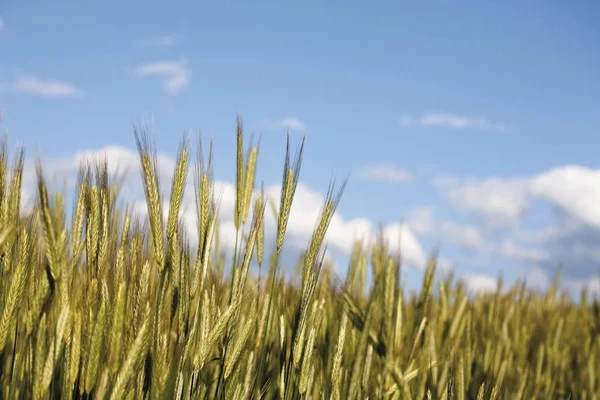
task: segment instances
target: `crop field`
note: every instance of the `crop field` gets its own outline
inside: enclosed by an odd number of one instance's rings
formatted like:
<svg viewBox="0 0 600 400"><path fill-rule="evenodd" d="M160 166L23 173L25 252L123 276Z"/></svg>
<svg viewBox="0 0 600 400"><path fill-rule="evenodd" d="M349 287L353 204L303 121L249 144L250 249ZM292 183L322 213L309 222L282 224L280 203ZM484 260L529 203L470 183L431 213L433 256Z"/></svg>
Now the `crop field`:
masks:
<svg viewBox="0 0 600 400"><path fill-rule="evenodd" d="M337 276L327 260L325 235L338 204L344 199L345 181L332 182L313 233L296 266L283 266L280 257L286 242L286 229L302 167L303 143L282 149L282 189L279 201L269 202L255 177L259 148L245 144L242 123L238 120L237 133L235 226L237 231L235 251L227 258L219 242L219 193L214 188L212 147L193 149L188 140L181 141L171 182L160 182L156 152L150 134L143 127L135 129L148 215L140 219L130 208L119 206L119 188L106 163L82 164L73 197L50 188L41 163L37 164L37 195L34 208L20 212L25 150L11 148L5 138L0 150L0 399L512 399L600 399L600 303L583 292L576 301L559 290L559 274L548 292L529 291L522 282L506 288L500 281L497 292L470 296L463 284L451 275L437 280L436 257L432 255L423 273L421 289L408 294L401 279L402 259L382 237L372 243L356 242L345 275ZM198 239L191 241L179 218L184 188L191 179L195 183ZM264 214L274 213L277 224L274 244L265 246ZM283 268L298 270L292 277L283 277ZM161 191L170 187L170 198L162 199Z"/></svg>

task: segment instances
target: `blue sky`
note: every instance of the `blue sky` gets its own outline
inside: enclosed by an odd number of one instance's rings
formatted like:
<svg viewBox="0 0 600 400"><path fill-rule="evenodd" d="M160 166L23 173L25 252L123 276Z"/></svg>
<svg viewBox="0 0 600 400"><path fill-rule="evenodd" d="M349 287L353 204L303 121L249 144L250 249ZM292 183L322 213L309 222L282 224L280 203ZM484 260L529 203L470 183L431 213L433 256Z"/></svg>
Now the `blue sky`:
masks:
<svg viewBox="0 0 600 400"><path fill-rule="evenodd" d="M281 174L286 124L291 127L293 144L305 133L307 140L301 179L308 192L324 194L332 174L352 176L340 206L341 232L360 219L391 224L403 219L425 254L441 242L441 255L475 285L502 272L509 280L524 274L543 288L557 263L564 263L565 287L575 290L587 280L600 292L600 282L590 280L598 274L600 233L600 177L598 161L600 114L600 51L597 21L600 16L600 5L593 1L446 1L413 2L304 2L300 5L232 2L191 2L175 6L142 2L103 2L91 7L76 2L28 7L7 4L0 11L0 108L5 109L1 128L8 131L11 142L23 141L31 157L37 148L49 164L69 159L81 151L102 151L107 145L135 149L131 123L153 116L158 151L172 158L184 129L200 130L205 140L215 135L216 179L233 182L235 150L235 116L241 112L247 133L263 134L258 176L267 185L277 184ZM409 279L420 279L420 272L414 271Z"/></svg>

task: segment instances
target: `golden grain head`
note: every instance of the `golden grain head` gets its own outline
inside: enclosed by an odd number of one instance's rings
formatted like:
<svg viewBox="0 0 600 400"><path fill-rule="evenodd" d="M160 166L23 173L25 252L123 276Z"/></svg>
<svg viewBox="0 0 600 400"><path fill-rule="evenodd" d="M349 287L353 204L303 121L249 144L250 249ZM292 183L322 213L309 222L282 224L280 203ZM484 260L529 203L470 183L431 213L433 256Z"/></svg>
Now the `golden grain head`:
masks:
<svg viewBox="0 0 600 400"><path fill-rule="evenodd" d="M409 294L401 273L402 257L391 250L382 231L373 243L356 237L344 272L326 263L327 234L348 180L338 186L332 181L314 229L298 262L298 282L286 276L295 266L283 248L299 179L304 139L292 159L287 136L280 201L255 192L259 145L249 144L245 153L241 118L237 124L236 183L234 225L239 234L234 263L218 211L222 198L215 188L212 142L206 160L199 147L194 178L197 216L197 238L181 220L190 150L185 137L179 148L170 189L168 214L163 216L158 160L148 128L135 127L147 216L142 217L120 206L119 192L106 163L82 164L72 202L73 213L64 211L69 200L65 193L52 191L37 160L37 199L31 210L23 213L20 201L24 152L19 148L11 159L5 139L0 140L0 359L0 398L66 398L82 396L116 399L157 398L191 399L200 398L298 398L369 399L390 398L465 399L600 398L600 304L591 291L583 291L579 303L560 291L560 269L546 293L529 291L522 281L509 286L499 278L496 292L472 296L452 273L438 280L437 251L433 251L424 271L421 288ZM276 224L271 224L264 214L269 205ZM261 268L264 256L269 261L266 279Z"/></svg>

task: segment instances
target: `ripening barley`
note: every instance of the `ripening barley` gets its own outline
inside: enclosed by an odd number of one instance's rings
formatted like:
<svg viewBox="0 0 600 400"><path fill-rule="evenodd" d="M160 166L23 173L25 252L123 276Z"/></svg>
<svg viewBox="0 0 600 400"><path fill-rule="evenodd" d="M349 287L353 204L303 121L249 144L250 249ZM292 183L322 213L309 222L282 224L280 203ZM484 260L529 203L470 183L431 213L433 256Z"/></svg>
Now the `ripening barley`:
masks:
<svg viewBox="0 0 600 400"><path fill-rule="evenodd" d="M326 261L327 233L347 184L329 186L317 223L298 262L298 282L285 280L280 272L294 265L280 265L301 172L304 138L292 159L289 135L286 144L280 199L273 199L255 187L260 144L250 144L244 153L244 135L240 118L236 130L236 189L233 216L237 238L233 255L224 253L219 227L221 198L214 181L212 141L206 160L200 144L193 178L197 224L193 241L181 218L192 151L185 136L180 144L173 171L167 212L164 216L157 157L147 127L134 128L148 215L142 220L120 201L106 162L81 165L69 215L65 210L70 199L48 185L41 163L37 164L37 203L28 213L20 213L25 150L18 148L11 164L7 139L0 140L0 399L69 399L73 398L136 399L279 398L388 399L600 399L600 302L584 290L578 305L558 293L559 273L546 294L527 291L523 283L507 288L502 286L494 293L469 296L463 284L451 276L438 281L435 252L425 266L422 288L414 296L403 289L401 256L392 252L381 234L374 243L354 242L345 278ZM266 212L273 214L275 226L268 224Z"/></svg>

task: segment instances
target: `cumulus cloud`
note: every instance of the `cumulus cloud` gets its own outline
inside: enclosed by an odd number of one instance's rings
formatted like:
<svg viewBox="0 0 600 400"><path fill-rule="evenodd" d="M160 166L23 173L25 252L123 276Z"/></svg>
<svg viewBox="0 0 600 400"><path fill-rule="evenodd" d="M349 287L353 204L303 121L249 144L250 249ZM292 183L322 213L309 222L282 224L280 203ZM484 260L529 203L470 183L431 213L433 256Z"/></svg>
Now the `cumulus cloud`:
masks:
<svg viewBox="0 0 600 400"><path fill-rule="evenodd" d="M600 252L598 246L600 236L600 171L580 166L569 165L554 168L532 176L517 178L501 178L495 177L478 180L462 180L451 175L439 176L433 179L433 185L447 196L451 203L458 207L482 218L487 228L494 230L498 241L484 245L482 254L488 256L498 256L548 271L554 270L558 265L563 265L566 279L581 280L598 272L600 265ZM539 206L547 206L551 213L545 216L544 224L540 228L539 212L536 217L537 230L526 230L522 228L529 222L527 214Z"/></svg>
<svg viewBox="0 0 600 400"><path fill-rule="evenodd" d="M170 60L154 62L140 65L134 72L135 77L139 78L158 77L162 79L163 90L170 95L175 95L179 93L189 85L191 81L191 72L188 67L188 63L186 59L182 59L180 60Z"/></svg>
<svg viewBox="0 0 600 400"><path fill-rule="evenodd" d="M288 232L297 247L302 248L306 246L319 218L324 199L321 194L311 190L306 185L299 183L289 219ZM374 242L377 234L377 228L369 219L363 218L346 219L339 212L335 212L326 235L326 242L333 248L346 254L350 253L355 240L361 240L366 244ZM408 226L396 222L383 227L383 233L391 251L401 250L405 262L414 267L422 268L426 261L426 255L415 235ZM271 185L266 191L266 195L278 201L281 189L281 185ZM275 221L271 217L272 229L275 230Z"/></svg>
<svg viewBox="0 0 600 400"><path fill-rule="evenodd" d="M502 178L494 177L476 181L461 182L458 178L448 175L441 175L433 179L433 185L445 193L451 201L460 207L474 212L484 217L493 225L510 225L521 220L527 211L532 199L538 199L548 203L557 209L585 223L600 229L600 170L594 170L579 166L563 166L526 178Z"/></svg>
<svg viewBox="0 0 600 400"><path fill-rule="evenodd" d="M517 245L512 238L505 238L500 245L494 247L495 252L508 258L533 263L540 263L551 259L551 258L548 252L544 250L535 248L527 248Z"/></svg>
<svg viewBox="0 0 600 400"><path fill-rule="evenodd" d="M286 118L276 119L266 118L261 121L261 125L263 129L272 130L284 129L288 129L291 131L304 131L306 128L303 122L301 122L298 118L294 117L284 117Z"/></svg>
<svg viewBox="0 0 600 400"><path fill-rule="evenodd" d="M498 283L497 278L488 275L482 274L466 274L460 279L465 285L467 289L471 294L488 293L492 293L497 291L498 287Z"/></svg>
<svg viewBox="0 0 600 400"><path fill-rule="evenodd" d="M47 98L75 98L83 96L84 92L73 85L66 82L55 80L45 80L33 75L20 75L13 82L9 82L7 86L11 88L14 93Z"/></svg>
<svg viewBox="0 0 600 400"><path fill-rule="evenodd" d="M600 231L595 227L583 222L568 214L563 214L555 225L538 231L526 232L520 235L522 241L529 243L547 252L548 257L540 263L541 267L549 270L554 269L558 265L563 265L565 276L575 279L580 279L597 274L600 270L600 250L598 246L600 242Z"/></svg>
<svg viewBox="0 0 600 400"><path fill-rule="evenodd" d="M556 168L533 178L531 182L531 191L533 195L542 198L582 221L600 229L600 170L592 170L579 166L563 166L565 167Z"/></svg>
<svg viewBox="0 0 600 400"><path fill-rule="evenodd" d="M512 225L520 221L528 209L529 201L529 184L528 180L512 179L489 178L484 180L475 182L469 182L461 184L451 184L446 187L446 193L449 199L458 207L464 209L469 210L483 217L491 227L504 227Z"/></svg>
<svg viewBox="0 0 600 400"><path fill-rule="evenodd" d="M69 175L71 184L75 182L75 175L81 162L86 161L91 162L107 159L110 174L124 173L126 181L121 190L121 197L129 203L133 203L135 212L142 216L147 215L138 156L136 152L120 146L108 146L97 150L88 150L79 152L70 157L58 159L45 163L45 174L53 174L57 176ZM300 182L297 187L288 225L286 243L299 250L305 248L316 225L324 202L324 196ZM330 248L348 255L351 251L354 240L362 240L365 244L374 242L378 230L376 226L367 218L347 218L337 211L331 221L325 240ZM411 266L421 268L425 265L427 257L417 238L408 226L397 223L383 226L384 236L393 251L401 250L405 263ZM225 248L231 250L235 243L235 229L233 223L233 218L235 203L235 184L218 180L215 184L215 193L220 202L220 236L222 244ZM196 223L197 219L194 195L193 174L190 174L188 183L185 189L180 217L183 222L189 237L193 242L197 237ZM175 161L171 157L158 153L159 178L163 197L163 211L168 214L168 195ZM276 231L276 221L268 207L265 216L265 224L266 236L273 238ZM273 184L265 187L265 194L278 204L281 191L281 184ZM31 170L32 182L35 174Z"/></svg>
<svg viewBox="0 0 600 400"><path fill-rule="evenodd" d="M568 280L565 285L571 290L569 291L576 293L581 292L585 288L588 292L588 293L594 297L600 296L600 278L593 279L582 279Z"/></svg>
<svg viewBox="0 0 600 400"><path fill-rule="evenodd" d="M484 243L484 239L482 234L477 228L468 225L464 225L448 220L439 221L435 219L433 207L421 207L412 211L408 220L408 224L416 234L421 235L439 240L457 244L466 248L473 249L480 249Z"/></svg>
<svg viewBox="0 0 600 400"><path fill-rule="evenodd" d="M548 274L545 270L539 267L534 267L525 275L525 279L527 287L540 291L544 291L548 290L551 284Z"/></svg>
<svg viewBox="0 0 600 400"><path fill-rule="evenodd" d="M482 293L493 293L497 291L498 287L498 278L491 275L483 274L474 274L470 273L464 275L460 280L464 283L468 291L473 294ZM527 288L539 291L544 291L548 290L551 284L548 274L544 269L537 267L533 267L528 271L521 275L517 276L517 280L524 280ZM573 285L571 284L566 284L567 289L571 289ZM513 282L506 282L505 289Z"/></svg>
<svg viewBox="0 0 600 400"><path fill-rule="evenodd" d="M407 171L390 164L380 164L364 167L359 174L362 179L369 180L385 181L395 183L411 182L413 178L412 174Z"/></svg>
<svg viewBox="0 0 600 400"><path fill-rule="evenodd" d="M499 191L503 193L524 192L526 198L542 198L563 210L565 220L555 227L529 232L508 231L506 236L495 242L489 242L483 230L478 227L436 217L435 208L423 207L415 209L404 224L394 223L383 226L384 236L393 251L400 249L406 265L422 268L426 263L427 257L419 240L429 238L458 245L488 259L503 258L520 262L528 266L524 273L528 286L542 290L548 287L548 273L561 264L565 265L563 287L576 292L586 283L592 292L599 285L595 280L600 262L600 252L597 245L600 241L600 231L594 224L594 218L581 215L583 208L568 202L569 198L551 190L553 186L544 181L552 176L567 192L570 184L586 189L586 184L564 181L563 174L545 173L528 179L516 180L505 179L501 184L484 180L479 190L476 182L468 182L468 189L456 193L466 193L463 203L475 206L474 210L487 210L468 197L479 192L481 201ZM126 173L126 180L122 186L121 199L135 206L136 212L142 215L146 212L139 161L137 152L120 146L108 146L101 149L85 150L67 157L44 161L44 173L48 178L69 176L69 183L74 183L77 169L82 161L92 161L107 158L111 174ZM320 214L324 196L301 182L298 186L289 221L286 248L294 254L306 247ZM333 216L326 238L328 248L336 253L349 254L355 239L363 239L366 244L372 242L380 230L369 218L348 217L338 212ZM235 188L233 182L217 181L214 188L220 199L220 239L224 248L230 251L235 243L235 229L233 223L233 215L235 204ZM191 173L184 197L180 217L192 242L197 239L195 198ZM168 198L174 161L170 156L159 154L158 159L165 214L168 212ZM463 278L471 292L492 291L496 289L496 277L483 273L467 274ZM267 241L272 242L276 228L276 221L268 207L265 220ZM265 193L278 204L281 188L279 183L265 186ZM448 179L443 190L453 190L466 185L458 179ZM33 184L35 175L32 168L27 167L23 184ZM26 191L24 199L27 204L33 201L35 190ZM595 197L594 190L581 190L578 195ZM448 260L440 259L441 270L449 269L451 265ZM510 216L516 213L501 211L490 214ZM528 203L516 195L508 199L516 199L518 204ZM576 181L578 176L567 175ZM494 210L504 207L490 207ZM513 184L521 189L515 190Z"/></svg>
<svg viewBox="0 0 600 400"><path fill-rule="evenodd" d="M470 129L487 131L491 130L502 131L507 129L504 125L492 122L486 116L470 116L451 113L432 112L428 112L418 117L412 117L408 115L402 115L399 121L401 126L408 127L438 127L459 130L463 130Z"/></svg>
<svg viewBox="0 0 600 400"><path fill-rule="evenodd" d="M496 278L490 275L482 274L466 274L459 279L465 284L468 292L472 294L488 293L493 293L497 291L498 287ZM585 288L592 297L596 297L600 296L600 277L594 277L585 279L562 279L562 288L575 297ZM527 288L540 292L546 292L551 287L552 283L551 279L545 269L538 267L533 267L531 270L517 277L518 280L524 280Z"/></svg>

